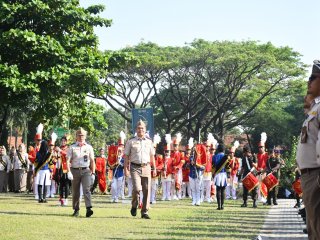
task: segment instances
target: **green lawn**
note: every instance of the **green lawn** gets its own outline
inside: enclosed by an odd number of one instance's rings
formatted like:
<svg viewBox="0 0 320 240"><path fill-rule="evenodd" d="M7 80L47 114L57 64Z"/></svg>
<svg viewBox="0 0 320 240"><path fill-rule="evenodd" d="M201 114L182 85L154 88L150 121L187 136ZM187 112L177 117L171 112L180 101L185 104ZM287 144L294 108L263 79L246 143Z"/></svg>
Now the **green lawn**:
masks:
<svg viewBox="0 0 320 240"><path fill-rule="evenodd" d="M149 212L151 220L140 219L139 211L136 217L130 216L130 201L125 199L123 203L110 203L110 195L93 195L93 207L94 215L90 218L85 217L84 201L81 202L80 217L76 218L70 216L73 212L71 206L65 207L58 206L57 198L49 200L47 204L38 204L32 195L20 194L0 194L0 220L1 224L0 239L81 239L251 239L258 235L266 214L269 208L261 205L256 210L251 207L252 201L249 208L240 208L242 200L232 200L226 201L225 210L221 211L216 210L217 204L204 203L200 206L191 206L191 199L176 201L159 201L151 207Z"/></svg>

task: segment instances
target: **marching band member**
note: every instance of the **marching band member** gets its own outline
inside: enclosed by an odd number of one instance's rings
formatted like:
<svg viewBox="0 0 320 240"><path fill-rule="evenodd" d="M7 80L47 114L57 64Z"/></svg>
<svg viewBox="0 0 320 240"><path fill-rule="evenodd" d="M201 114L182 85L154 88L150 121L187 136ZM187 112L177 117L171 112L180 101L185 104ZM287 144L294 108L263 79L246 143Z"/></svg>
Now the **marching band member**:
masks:
<svg viewBox="0 0 320 240"><path fill-rule="evenodd" d="M28 154L26 153L26 149L24 144L20 144L17 151L15 153L13 162L14 166L14 179L15 193L23 192L26 190L26 186L27 174L29 163Z"/></svg>
<svg viewBox="0 0 320 240"><path fill-rule="evenodd" d="M205 147L201 144L197 144L194 148L192 156L190 158L190 167L189 180L192 196L192 205L200 206L201 200L201 189L203 178L203 172L205 168L206 162L206 151ZM189 138L189 146L193 146L193 138Z"/></svg>
<svg viewBox="0 0 320 240"><path fill-rule="evenodd" d="M227 187L226 190L226 199L231 199L231 197L235 200L237 199L236 192L236 191L238 184L238 177L237 177L240 165L240 161L239 159L235 157L235 151L239 146L239 142L237 141L235 141L233 146L230 148L229 155L229 161L230 175L228 181L229 182ZM232 197L231 195L232 193Z"/></svg>
<svg viewBox="0 0 320 240"><path fill-rule="evenodd" d="M35 152L36 153L32 154L32 158L29 160L35 164L36 159L36 155L40 150L41 143L42 139L43 125L41 122L37 127L36 129L35 142ZM35 166L33 166L33 191L36 200L39 200L38 196L38 183L37 185L38 180L38 176L34 174L34 170Z"/></svg>
<svg viewBox="0 0 320 240"><path fill-rule="evenodd" d="M282 160L280 157L280 150L276 149L272 152L274 153L270 155L267 161L266 168L266 170L267 174L271 173L279 180L280 169ZM267 204L270 205L271 205L271 198L273 198L273 203L274 205L278 205L277 201L278 187L279 186L275 186L270 192L268 189Z"/></svg>
<svg viewBox="0 0 320 240"><path fill-rule="evenodd" d="M183 174L182 183L182 198L191 197L191 192L189 180L190 166L191 148L192 147L188 144L186 147L186 152L184 158L185 162L182 168L182 176Z"/></svg>
<svg viewBox="0 0 320 240"><path fill-rule="evenodd" d="M175 138L173 142L173 151L171 154L173 169L172 178L173 176L173 183L171 188L172 192L172 196L173 200L177 200L181 199L181 195L182 175L182 167L184 163L184 159L182 158L181 153L179 150L179 145L181 141L182 138L181 133L177 133Z"/></svg>
<svg viewBox="0 0 320 240"><path fill-rule="evenodd" d="M162 154L156 154L155 159L155 166L151 165L151 190L150 203L152 204L156 203L156 193L158 188L159 174L160 173L164 163L163 156ZM161 139L159 135L157 133L154 137L153 142L155 150L156 149L158 144L159 144ZM153 169L157 169L156 173L155 175Z"/></svg>
<svg viewBox="0 0 320 240"><path fill-rule="evenodd" d="M161 177L162 181L162 186L163 194L162 199L163 201L166 200L170 201L171 199L171 194L172 176L173 168L172 161L173 161L170 155L171 136L170 134L166 134L165 136L166 144L164 147L164 163Z"/></svg>
<svg viewBox="0 0 320 240"><path fill-rule="evenodd" d="M100 192L103 194L105 193L107 189L106 172L106 166L107 160L105 156L105 152L103 148L100 148L99 152L99 156L97 156L95 160L96 164L96 176L94 186L92 186L91 193L93 193L95 187L98 185L99 187Z"/></svg>
<svg viewBox="0 0 320 240"><path fill-rule="evenodd" d="M119 145L118 148L118 161L113 170L113 177L111 186L112 200L112 201L117 203L118 202L119 194L121 198L122 197L121 192L123 183L124 171L124 156L123 158L124 151L124 147L123 145Z"/></svg>
<svg viewBox="0 0 320 240"><path fill-rule="evenodd" d="M36 156L36 152L34 147L33 146L29 146L28 149L28 155L29 163L27 175L27 184L26 189L27 187L27 193L29 193L33 191L33 166Z"/></svg>
<svg viewBox="0 0 320 240"><path fill-rule="evenodd" d="M59 186L59 194L60 198L59 199L61 206L67 206L68 204L68 198L70 185L70 181L67 174L68 173L67 162L67 154L68 150L67 139L64 135L61 139L61 146L57 148L58 153L60 156L58 159L56 166L56 181L58 182Z"/></svg>
<svg viewBox="0 0 320 240"><path fill-rule="evenodd" d="M261 196L260 186L262 181L262 179L264 179L266 175L265 173L267 160L268 160L268 154L265 150L265 143L267 139L267 134L264 132L262 132L261 135L261 139L258 146L258 151L259 151L257 155L257 171L260 172L259 177L259 181L260 183L258 187L258 199L265 204L266 200L263 196Z"/></svg>
<svg viewBox="0 0 320 240"><path fill-rule="evenodd" d="M0 193L5 192L6 194L8 187L8 177L9 171L11 167L11 162L9 157L6 153L6 149L5 146L0 146Z"/></svg>
<svg viewBox="0 0 320 240"><path fill-rule="evenodd" d="M220 143L217 148L217 154L215 154L212 160L214 179L213 181L216 187L216 191L218 207L217 209L219 210L223 210L224 208L225 188L227 185L227 165L229 161L228 157L224 154L224 146Z"/></svg>
<svg viewBox="0 0 320 240"><path fill-rule="evenodd" d="M252 169L257 167L256 159L252 156L251 151L248 147L244 147L243 150L242 166L241 168L240 175L243 176L242 179L249 173L250 173ZM242 203L241 207L247 207L248 190L243 184L243 205ZM258 190L256 186L251 192L251 196L253 201L253 208L257 208L256 199L257 201L257 192Z"/></svg>
<svg viewBox="0 0 320 240"><path fill-rule="evenodd" d="M203 184L202 199L210 203L211 201L211 194L212 176L212 156L210 153L210 148L211 144L216 144L216 142L217 142L211 132L210 134L209 132L208 137L206 143L206 153L207 159L205 168L203 176Z"/></svg>
<svg viewBox="0 0 320 240"><path fill-rule="evenodd" d="M45 203L48 201L46 200L47 186L51 186L51 179L52 175L51 174L53 166L53 159L52 157L54 149L54 145L56 138L57 137L55 133L52 133L51 137L51 141L47 142L42 140L39 152L37 154L35 164L34 174L37 175L37 180L36 184L38 185L38 202L41 203Z"/></svg>

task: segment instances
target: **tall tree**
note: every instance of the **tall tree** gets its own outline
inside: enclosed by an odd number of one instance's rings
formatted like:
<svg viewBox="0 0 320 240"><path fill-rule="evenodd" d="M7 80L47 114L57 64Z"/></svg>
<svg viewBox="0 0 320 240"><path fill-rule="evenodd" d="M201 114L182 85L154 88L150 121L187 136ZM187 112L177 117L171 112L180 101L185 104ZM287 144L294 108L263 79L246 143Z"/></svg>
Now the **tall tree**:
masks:
<svg viewBox="0 0 320 240"><path fill-rule="evenodd" d="M288 89L292 81L297 79L305 74L304 65L300 60L300 54L287 47L275 47L270 43L262 44L253 41L237 42L226 41L222 42L212 42L201 40L196 40L184 47L161 47L152 43L142 43L135 47L123 51L131 51L141 61L139 65L124 68L109 76L108 83L123 84L122 90L127 94L119 94L117 104L122 103L123 107L129 110L137 106L138 98L133 102L127 93L131 93L136 97L135 91L142 92L143 86L147 87L147 95L140 100L144 106L153 106L155 114L155 125L158 130L162 129L166 132L184 131L187 136L197 136L200 131L204 133L211 132L221 139L227 131L243 124L251 117L254 110L265 98L271 95L275 96L279 90ZM109 101L108 104L115 105Z"/></svg>
<svg viewBox="0 0 320 240"><path fill-rule="evenodd" d="M15 1L5 0L0 3L0 100L0 129L3 130L6 124L9 109L14 108L27 113L29 120L46 122L50 123L54 117L61 119L65 118L78 119L83 118L77 114L87 110L86 96L89 92L98 95L111 91L111 87L106 85L102 86L98 81L107 74L108 58L98 50L98 39L94 32L94 26L108 27L112 24L110 20L99 17L99 13L105 9L102 5L91 6L85 9L79 6L79 0L35 0L31 1L19 0Z"/></svg>

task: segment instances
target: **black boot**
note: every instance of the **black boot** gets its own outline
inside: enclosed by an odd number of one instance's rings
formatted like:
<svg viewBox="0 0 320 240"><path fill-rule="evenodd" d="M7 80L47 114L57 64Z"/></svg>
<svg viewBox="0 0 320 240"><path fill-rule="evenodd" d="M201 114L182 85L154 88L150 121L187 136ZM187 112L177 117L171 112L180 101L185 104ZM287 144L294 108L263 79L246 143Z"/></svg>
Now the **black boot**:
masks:
<svg viewBox="0 0 320 240"><path fill-rule="evenodd" d="M48 186L44 185L43 196L43 202L46 203L47 203L46 196L47 191L47 187Z"/></svg>
<svg viewBox="0 0 320 240"><path fill-rule="evenodd" d="M43 202L42 195L42 185L38 185L38 202L41 203Z"/></svg>
<svg viewBox="0 0 320 240"><path fill-rule="evenodd" d="M257 208L256 200L253 200L253 208Z"/></svg>
<svg viewBox="0 0 320 240"><path fill-rule="evenodd" d="M273 203L274 205L278 205L277 200L276 198L273 198Z"/></svg>
<svg viewBox="0 0 320 240"><path fill-rule="evenodd" d="M224 208L224 196L222 194L221 199L221 210L225 209Z"/></svg>
<svg viewBox="0 0 320 240"><path fill-rule="evenodd" d="M217 187L218 188L217 191L217 200L218 206L217 210L221 210L221 189Z"/></svg>
<svg viewBox="0 0 320 240"><path fill-rule="evenodd" d="M247 201L245 200L241 206L242 207L247 207Z"/></svg>

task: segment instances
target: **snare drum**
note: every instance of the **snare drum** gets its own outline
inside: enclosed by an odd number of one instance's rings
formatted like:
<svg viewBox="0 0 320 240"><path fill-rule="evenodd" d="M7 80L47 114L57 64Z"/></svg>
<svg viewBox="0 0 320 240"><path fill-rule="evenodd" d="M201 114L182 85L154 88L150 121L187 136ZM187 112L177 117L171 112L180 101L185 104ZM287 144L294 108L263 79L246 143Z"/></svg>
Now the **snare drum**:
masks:
<svg viewBox="0 0 320 240"><path fill-rule="evenodd" d="M242 182L243 184L250 193L254 188L258 186L259 182L257 178L256 178L252 172L250 172L243 178Z"/></svg>
<svg viewBox="0 0 320 240"><path fill-rule="evenodd" d="M269 191L270 191L279 184L279 182L277 178L271 173L269 173L262 181L266 186L268 190Z"/></svg>
<svg viewBox="0 0 320 240"><path fill-rule="evenodd" d="M302 192L303 194L301 186L301 179L297 179L297 180L293 182L292 187L296 194L300 197L302 197Z"/></svg>

